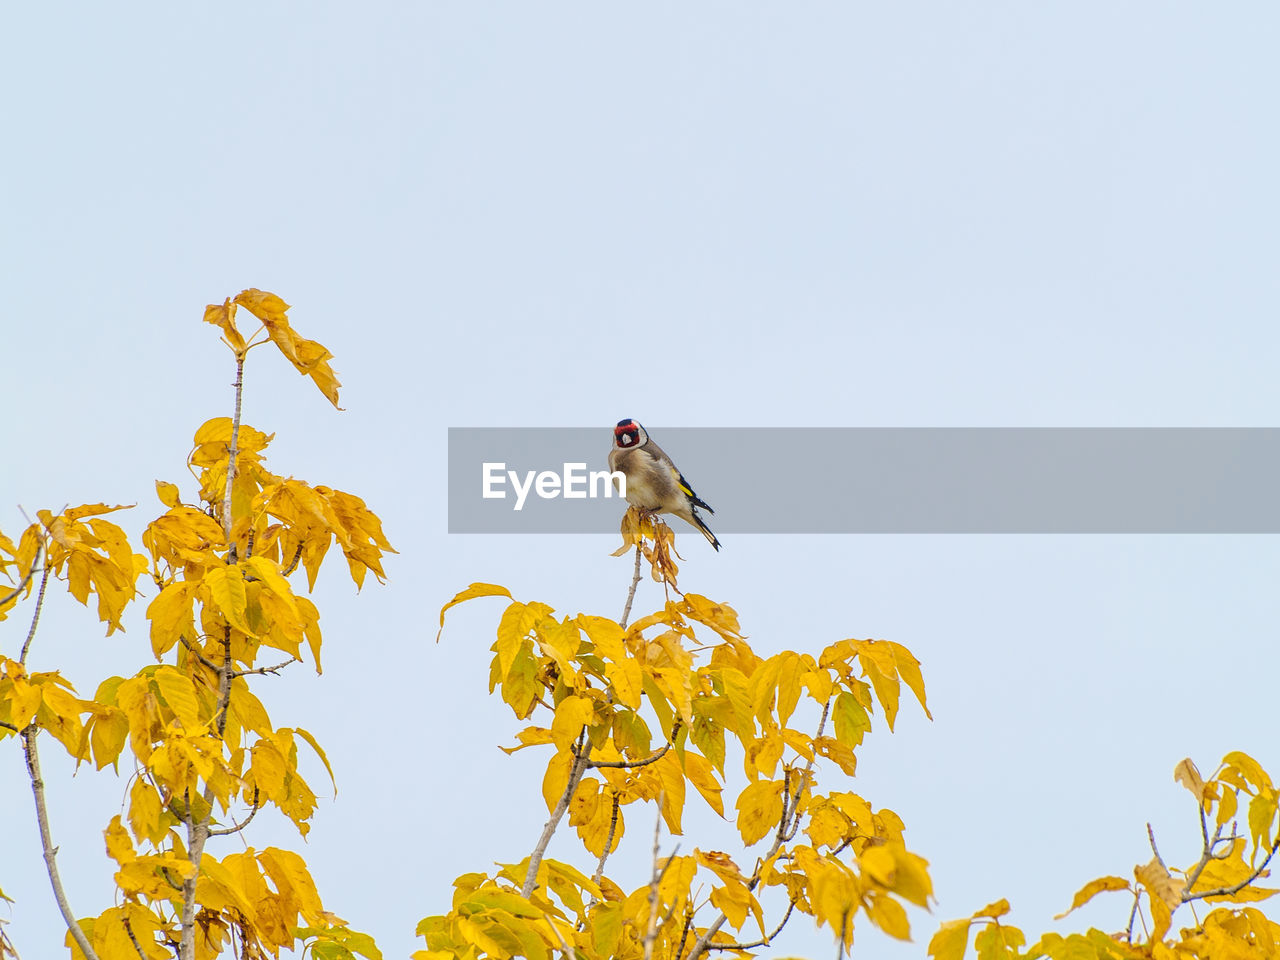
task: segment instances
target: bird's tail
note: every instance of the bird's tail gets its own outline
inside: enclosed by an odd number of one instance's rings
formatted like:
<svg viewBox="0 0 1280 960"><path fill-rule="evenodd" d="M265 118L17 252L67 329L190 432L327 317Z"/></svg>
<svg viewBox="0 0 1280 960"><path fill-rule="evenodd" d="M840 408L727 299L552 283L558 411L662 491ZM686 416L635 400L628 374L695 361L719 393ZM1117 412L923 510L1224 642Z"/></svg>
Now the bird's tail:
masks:
<svg viewBox="0 0 1280 960"><path fill-rule="evenodd" d="M713 533L699 514L695 508L692 512L694 524L706 538L717 552L720 548L720 543Z"/></svg>

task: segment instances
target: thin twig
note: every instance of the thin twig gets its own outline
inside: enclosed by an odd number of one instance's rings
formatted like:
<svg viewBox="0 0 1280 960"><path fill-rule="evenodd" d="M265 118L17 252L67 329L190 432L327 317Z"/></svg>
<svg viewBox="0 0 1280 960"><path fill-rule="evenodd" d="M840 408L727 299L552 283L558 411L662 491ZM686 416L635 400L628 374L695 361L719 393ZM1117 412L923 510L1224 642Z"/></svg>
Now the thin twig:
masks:
<svg viewBox="0 0 1280 960"><path fill-rule="evenodd" d="M0 726L16 733L20 732L20 728L12 724L5 721L0 721Z"/></svg>
<svg viewBox="0 0 1280 960"><path fill-rule="evenodd" d="M239 832L245 828L254 818L261 807L259 803L259 792L255 786L253 804L251 811L246 819L243 823L236 823L233 818L231 827L223 828L211 828L207 831L209 836L221 836Z"/></svg>
<svg viewBox="0 0 1280 960"><path fill-rule="evenodd" d="M652 869L649 899L649 910L644 941L644 960L651 960L657 932L657 907L659 899L659 886L665 867L660 872L658 864L661 822L661 808L665 798L665 791L660 791L658 799L658 809L656 814L652 855ZM667 867L671 861L669 857Z"/></svg>
<svg viewBox="0 0 1280 960"><path fill-rule="evenodd" d="M1126 942L1133 943L1133 928L1137 916L1141 895L1140 890L1134 890L1134 901L1128 922Z"/></svg>
<svg viewBox="0 0 1280 960"><path fill-rule="evenodd" d="M707 949L726 950L749 950L768 945L781 931L788 921L792 914L796 904L796 900L791 900L784 916L774 931L760 940L750 943L735 943L727 944L721 943L709 944Z"/></svg>
<svg viewBox="0 0 1280 960"><path fill-rule="evenodd" d="M673 956L677 960L682 956L689 932L692 927L693 917L693 911L686 905L686 917L678 947Z"/></svg>
<svg viewBox="0 0 1280 960"><path fill-rule="evenodd" d="M149 960L144 951L141 945L137 939L126 916L122 921L123 926L135 948L140 960Z"/></svg>
<svg viewBox="0 0 1280 960"><path fill-rule="evenodd" d="M21 733L35 803L38 825L47 872L50 878L56 902L72 937L87 960L98 960L88 939L76 920L68 901L60 877L56 862L57 847L53 846L46 805L44 787L40 769L37 745L38 728L32 722Z"/></svg>
<svg viewBox="0 0 1280 960"><path fill-rule="evenodd" d="M202 652L190 641L184 636L180 636L180 642L191 652L198 658L199 662L207 668L215 673L219 671L219 667L204 656Z"/></svg>
<svg viewBox="0 0 1280 960"><path fill-rule="evenodd" d="M637 543L635 554L635 562L633 576L622 616L620 622L621 627L625 630L631 610L636 590L640 579L641 563L641 548L639 543Z"/></svg>
<svg viewBox="0 0 1280 960"><path fill-rule="evenodd" d="M228 460L223 503L223 521L224 535L228 551L228 563L235 563L236 549L231 539L232 525L232 489L237 470L238 440L238 433L241 417L243 382L244 354L239 352L236 357L236 378L233 385L235 390L235 407L228 453Z"/></svg>
<svg viewBox="0 0 1280 960"><path fill-rule="evenodd" d="M668 741L663 748L646 758L634 761L588 761L588 767L592 769L612 768L619 769L632 769L642 767L656 762L666 755L672 747L672 742Z"/></svg>
<svg viewBox="0 0 1280 960"><path fill-rule="evenodd" d="M33 577L39 563L43 547L43 542L37 543L37 549L31 565L27 572L22 579L7 595L0 599L0 607L4 606L20 594L27 586Z"/></svg>
<svg viewBox="0 0 1280 960"><path fill-rule="evenodd" d="M576 960L576 950L567 943L552 919L548 916L545 921L556 937L569 960Z"/></svg>
<svg viewBox="0 0 1280 960"><path fill-rule="evenodd" d="M1164 872L1169 873L1168 868L1158 850L1152 826L1149 822L1146 825L1150 846L1157 861Z"/></svg>
<svg viewBox="0 0 1280 960"><path fill-rule="evenodd" d="M282 572L283 576L288 577L297 567L303 552L303 545L300 541L289 564Z"/></svg>
<svg viewBox="0 0 1280 960"><path fill-rule="evenodd" d="M531 856L528 870L521 894L526 899L530 897L536 885L537 874L551 838L568 808L570 802L588 762L590 745L586 740L585 726L578 739L578 744L574 752L575 758L571 766L569 778L564 791L546 824Z"/></svg>
<svg viewBox="0 0 1280 960"><path fill-rule="evenodd" d="M593 883L599 885L603 877L605 863L612 850L619 818L620 801L617 793L613 791L612 800L611 820L607 837L594 874L592 878Z"/></svg>
<svg viewBox="0 0 1280 960"><path fill-rule="evenodd" d="M37 629L51 569L50 565L46 562L44 566L40 584L37 594L37 598L30 627L19 657L19 663L24 665L31 644Z"/></svg>
<svg viewBox="0 0 1280 960"><path fill-rule="evenodd" d="M1230 856L1233 842L1238 838L1233 831L1229 837L1221 837L1223 824L1217 824L1212 835L1204 845L1201 859L1186 875L1185 890L1191 890L1210 861L1214 859L1226 859ZM1220 854L1215 852L1215 848L1220 844L1225 842L1230 845Z"/></svg>
<svg viewBox="0 0 1280 960"><path fill-rule="evenodd" d="M280 670L294 663L302 662L298 657L291 657L290 659L281 663L271 666L253 669L236 671L232 673L232 678L237 678L252 675L264 675L269 674L278 676Z"/></svg>

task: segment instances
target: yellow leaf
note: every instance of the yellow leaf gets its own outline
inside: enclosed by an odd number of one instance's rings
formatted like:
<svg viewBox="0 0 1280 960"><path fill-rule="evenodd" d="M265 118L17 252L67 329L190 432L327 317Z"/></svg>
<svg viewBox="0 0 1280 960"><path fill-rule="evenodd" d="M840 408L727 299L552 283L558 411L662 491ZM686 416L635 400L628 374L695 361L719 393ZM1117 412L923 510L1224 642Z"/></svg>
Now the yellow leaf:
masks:
<svg viewBox="0 0 1280 960"><path fill-rule="evenodd" d="M623 926L622 903L603 903L598 905L591 911L589 927L596 954L601 957L615 957Z"/></svg>
<svg viewBox="0 0 1280 960"><path fill-rule="evenodd" d="M782 791L783 782L762 780L748 785L740 794L734 807L738 810L737 825L744 842L749 846L757 842L780 823L783 811Z"/></svg>
<svg viewBox="0 0 1280 960"><path fill-rule="evenodd" d="M886 894L870 897L869 913L873 922L883 931L893 937L900 940L910 940L910 935L909 923L905 909L895 900Z"/></svg>
<svg viewBox="0 0 1280 960"><path fill-rule="evenodd" d="M582 728L591 723L594 716L594 703L588 698L576 696L568 696L556 707L555 714L551 727L551 736L560 751L566 751L582 732Z"/></svg>
<svg viewBox="0 0 1280 960"><path fill-rule="evenodd" d="M190 679L172 666L164 665L157 669L154 678L162 698L182 724L184 730L188 733L197 732L202 726L199 720L199 709L194 686Z"/></svg>
<svg viewBox="0 0 1280 960"><path fill-rule="evenodd" d="M107 852L110 857L122 866L136 859L134 847L122 823L120 815L115 815L104 832L106 843Z"/></svg>
<svg viewBox="0 0 1280 960"><path fill-rule="evenodd" d="M96 768L100 770L108 764L115 764L122 750L129 732L128 721L123 712L117 709L111 709L107 712L99 714L94 718L90 732L90 740Z"/></svg>
<svg viewBox="0 0 1280 960"><path fill-rule="evenodd" d="M258 859L267 875L282 894L287 890L296 904L299 912L313 922L320 919L323 908L313 881L303 859L296 852L272 847L268 847L259 854Z"/></svg>
<svg viewBox="0 0 1280 960"><path fill-rule="evenodd" d="M542 788L543 796L549 812L554 810L563 795L568 784L574 758L570 752L558 752L549 762L543 779Z"/></svg>
<svg viewBox="0 0 1280 960"><path fill-rule="evenodd" d="M336 781L333 770L328 760L325 752L311 733L303 728L299 727L292 729L311 746L323 763L331 779L331 783L334 789L335 797L337 792Z"/></svg>
<svg viewBox="0 0 1280 960"><path fill-rule="evenodd" d="M1175 782L1182 783L1196 798L1198 802L1203 803L1205 795L1205 784L1196 766L1190 758L1185 758L1175 767L1174 776Z"/></svg>
<svg viewBox="0 0 1280 960"><path fill-rule="evenodd" d="M247 599L245 585L238 567L233 565L222 565L214 567L204 574L203 583L208 589L212 600L231 626L250 636L255 635L245 618Z"/></svg>
<svg viewBox="0 0 1280 960"><path fill-rule="evenodd" d="M234 298L234 304L242 305L247 309L270 330L274 327L282 327L288 329L287 311L290 305L274 294L254 288L248 288ZM292 359L293 355L291 342L289 349L281 348Z"/></svg>
<svg viewBox="0 0 1280 960"><path fill-rule="evenodd" d="M636 661L628 657L624 653L621 658L606 662L606 676L613 690L618 702L634 710L640 708L643 686L642 668Z"/></svg>
<svg viewBox="0 0 1280 960"><path fill-rule="evenodd" d="M192 583L176 581L164 587L147 608L146 614L151 624L150 633L153 652L157 658L161 657L178 642L185 633L191 638L195 636L192 611Z"/></svg>
<svg viewBox="0 0 1280 960"><path fill-rule="evenodd" d="M926 702L925 689L919 662L905 646L889 640L889 645L893 651L896 668L899 676L913 692L928 718L933 719Z"/></svg>
<svg viewBox="0 0 1280 960"><path fill-rule="evenodd" d="M745 921L751 899L751 895L745 884L740 881L731 881L722 886L714 888L710 897L712 905L724 913L730 925L735 929L740 929Z"/></svg>
<svg viewBox="0 0 1280 960"><path fill-rule="evenodd" d="M967 947L970 921L966 919L944 922L931 939L928 948L928 955L936 960L962 960Z"/></svg>
<svg viewBox="0 0 1280 960"><path fill-rule="evenodd" d="M1223 764L1229 768L1239 772L1240 776L1250 784L1259 789L1272 789L1271 779L1258 762L1248 755L1239 751L1233 751L1224 756Z"/></svg>
<svg viewBox="0 0 1280 960"><path fill-rule="evenodd" d="M900 687L892 646L884 642L872 640L855 640L858 652L857 656L865 674L870 681L884 709L886 722L892 732L898 710Z"/></svg>
<svg viewBox="0 0 1280 960"><path fill-rule="evenodd" d="M568 810L570 825L576 827L589 823L594 816L600 803L600 782L592 777L584 777L580 781L570 802Z"/></svg>
<svg viewBox="0 0 1280 960"><path fill-rule="evenodd" d="M452 607L465 601L479 597L492 596L504 596L511 600L511 595L507 589L499 585L477 582L459 593L441 608L440 615L440 627L438 631L436 640L438 643L443 629L446 612Z"/></svg>
<svg viewBox="0 0 1280 960"><path fill-rule="evenodd" d="M788 651L778 656L782 658L777 677L777 715L779 723L785 725L792 715L801 695L801 679L808 669L802 658L793 652Z"/></svg>
<svg viewBox="0 0 1280 960"><path fill-rule="evenodd" d="M1233 843L1229 857L1210 859L1197 879L1193 892L1199 894L1212 890L1229 889L1237 886L1252 876L1253 870L1243 859L1245 844L1244 839L1238 839ZM1277 891L1251 884L1231 896L1206 897L1209 902L1253 902L1269 898Z"/></svg>
<svg viewBox="0 0 1280 960"><path fill-rule="evenodd" d="M626 658L626 650L623 642L624 632L620 625L614 621L602 617L580 614L577 618L578 625L585 632L594 646L597 653L607 662L611 661L620 662Z"/></svg>
<svg viewBox="0 0 1280 960"><path fill-rule="evenodd" d="M1089 882L1076 893L1068 910L1055 916L1054 920L1060 920L1076 909L1085 904L1100 892L1109 891L1127 890L1131 889L1129 881L1115 876L1105 876Z"/></svg>
<svg viewBox="0 0 1280 960"><path fill-rule="evenodd" d="M269 588L271 592L281 599L295 616L301 616L296 605L292 589L289 583L281 574L279 565L274 561L262 556L255 556L244 561L243 565Z"/></svg>
<svg viewBox="0 0 1280 960"><path fill-rule="evenodd" d="M717 814L723 817L724 813L721 784L716 779L713 766L708 759L691 751L684 753L684 770L689 780L698 792Z"/></svg>
<svg viewBox="0 0 1280 960"><path fill-rule="evenodd" d="M840 693L835 700L833 711L834 726L837 740L846 747L853 748L860 745L866 732L871 730L871 722L865 708L859 703L852 693L846 691Z"/></svg>
<svg viewBox="0 0 1280 960"><path fill-rule="evenodd" d="M1183 882L1173 878L1157 858L1153 857L1149 863L1134 868L1135 877L1147 891L1154 927L1152 937L1153 942L1162 940L1170 925L1172 912L1182 901L1182 896L1185 886Z"/></svg>
<svg viewBox="0 0 1280 960"><path fill-rule="evenodd" d="M160 823L162 808L160 797L144 778L138 777L131 788L128 814L131 828L139 842L146 841L157 845L162 839L165 832Z"/></svg>
<svg viewBox="0 0 1280 960"><path fill-rule="evenodd" d="M1011 908L1007 899L1003 898L990 904L973 914L973 918L988 917L997 919L1008 914Z"/></svg>
<svg viewBox="0 0 1280 960"><path fill-rule="evenodd" d="M661 784L663 818L672 834L679 836L682 832L682 813L685 801L686 785L685 777L675 751L670 751L644 770L652 770L658 777Z"/></svg>
<svg viewBox="0 0 1280 960"><path fill-rule="evenodd" d="M175 484L158 480L155 483L157 494L162 503L167 507L173 508L181 506L180 496L178 488Z"/></svg>
<svg viewBox="0 0 1280 960"><path fill-rule="evenodd" d="M206 305L203 321L212 324L221 328L229 346L238 354L242 352L246 345L244 339L235 326L234 318L237 306L228 299L221 304Z"/></svg>

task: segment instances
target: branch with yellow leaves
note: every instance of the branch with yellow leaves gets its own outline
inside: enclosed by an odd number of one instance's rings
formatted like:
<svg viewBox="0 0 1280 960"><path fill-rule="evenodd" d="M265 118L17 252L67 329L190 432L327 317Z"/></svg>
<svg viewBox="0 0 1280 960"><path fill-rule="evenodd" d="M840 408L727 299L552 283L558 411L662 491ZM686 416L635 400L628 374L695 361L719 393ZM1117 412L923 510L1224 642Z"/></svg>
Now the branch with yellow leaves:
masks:
<svg viewBox="0 0 1280 960"><path fill-rule="evenodd" d="M759 859L757 866L747 884L747 892L753 892L763 879L762 871L765 864L770 863L782 847L794 834L799 825L800 815L798 807L801 793L812 772L815 759L811 756L802 774L797 779L794 792L788 793L784 790L784 807L773 842L768 852ZM727 920L727 914L722 910L717 917L696 941L686 960L696 960L712 947L711 940ZM830 712L831 703L829 699L824 706L814 739L821 738ZM789 787L790 773L784 781ZM792 822L788 825L789 816Z"/></svg>
<svg viewBox="0 0 1280 960"><path fill-rule="evenodd" d="M197 869L183 882L179 960L195 960L196 951L195 934L196 890L204 848L209 837L213 806L213 787L207 783L203 792L207 813L197 822L189 803L184 820L187 828L189 860ZM232 492L237 470L238 440L242 414L243 376L246 349L234 350L236 362L235 396L224 491L222 520L227 551L225 561L229 565L237 564L236 549L233 539ZM224 627L223 643L223 662L217 669L219 681L215 711L217 734L222 739L226 728L232 681L235 675L231 652L230 625Z"/></svg>
<svg viewBox="0 0 1280 960"><path fill-rule="evenodd" d="M96 955L72 911L60 877L56 861L57 847L53 844L49 822L44 784L40 768L37 740L39 729L33 721L20 731L29 777L31 783L44 859L56 902L72 937L87 960L97 960ZM47 562L44 567L31 622L18 662L24 666L37 629L51 569ZM16 731L16 727L4 724ZM33 559L32 570L36 567Z"/></svg>
<svg viewBox="0 0 1280 960"><path fill-rule="evenodd" d="M33 559L31 566L21 580L10 592L0 599L0 607L3 607L19 595L27 586L31 580L37 568L43 547L42 543L37 546L36 556Z"/></svg>
<svg viewBox="0 0 1280 960"><path fill-rule="evenodd" d="M551 838L565 813L587 766L591 746L586 740L585 726L572 750L574 757L566 787L545 825L535 849L531 854L528 870L520 895L527 899L531 896L536 885L537 874Z"/></svg>
<svg viewBox="0 0 1280 960"><path fill-rule="evenodd" d="M45 863L59 910L76 945L88 960L97 960L97 956L71 910L59 873L56 860L57 848L52 841L37 746L38 729L33 722L21 731L21 735L37 813L37 820Z"/></svg>

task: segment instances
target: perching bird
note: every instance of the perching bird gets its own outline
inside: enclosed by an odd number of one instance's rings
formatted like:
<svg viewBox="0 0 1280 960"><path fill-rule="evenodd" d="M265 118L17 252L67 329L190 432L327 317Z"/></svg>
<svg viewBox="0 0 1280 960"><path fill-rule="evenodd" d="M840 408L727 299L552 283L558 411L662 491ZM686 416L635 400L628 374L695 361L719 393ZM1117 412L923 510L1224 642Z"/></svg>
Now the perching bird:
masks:
<svg viewBox="0 0 1280 960"><path fill-rule="evenodd" d="M619 422L614 429L614 444L608 458L609 470L622 473L626 479L626 500L636 507L650 512L671 514L681 518L697 528L718 552L721 546L698 512L699 506L714 515L714 510L696 494L667 454L651 440L643 427L636 420L626 419Z"/></svg>

